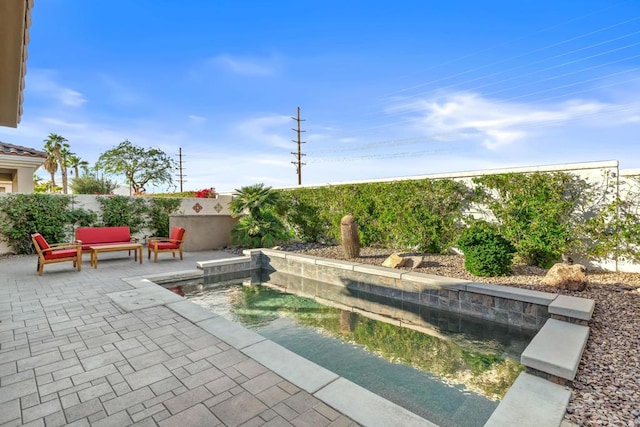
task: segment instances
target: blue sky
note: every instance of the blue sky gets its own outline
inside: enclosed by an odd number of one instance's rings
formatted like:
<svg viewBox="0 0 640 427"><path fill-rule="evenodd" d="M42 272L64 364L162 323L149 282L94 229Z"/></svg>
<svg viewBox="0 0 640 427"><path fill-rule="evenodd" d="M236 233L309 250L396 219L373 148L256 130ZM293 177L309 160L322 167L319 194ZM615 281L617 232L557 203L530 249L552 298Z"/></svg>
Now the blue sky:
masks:
<svg viewBox="0 0 640 427"><path fill-rule="evenodd" d="M640 1L539 0L421 1L385 2L356 1L122 0L36 0L33 11L23 118L17 129L0 128L0 140L39 149L50 132L65 136L76 154L93 164L101 153L128 139L138 146L160 148L173 157L183 148L187 190L211 187L225 191L260 182L276 187L296 185L293 120L298 105L304 120L302 184L313 184L505 167L618 159L624 169L640 167Z"/></svg>

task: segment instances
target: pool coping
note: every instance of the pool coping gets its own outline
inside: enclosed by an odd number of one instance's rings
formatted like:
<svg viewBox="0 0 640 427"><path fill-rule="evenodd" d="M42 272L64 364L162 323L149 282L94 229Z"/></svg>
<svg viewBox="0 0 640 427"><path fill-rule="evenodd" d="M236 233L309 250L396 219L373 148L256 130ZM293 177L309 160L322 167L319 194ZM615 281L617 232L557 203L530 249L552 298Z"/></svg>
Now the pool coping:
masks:
<svg viewBox="0 0 640 427"><path fill-rule="evenodd" d="M339 270L372 273L388 278L409 280L430 287L461 290L487 295L517 299L524 302L547 305L551 322L546 322L527 348L520 361L530 373L524 372L516 379L517 387L511 387L486 424L491 426L512 425L528 425L524 420L535 420L536 425L556 425L555 421L564 417L571 392L565 385L574 378L590 329L584 325L591 318L595 304L593 300L524 289L467 281L409 271L400 271L386 267L372 266L268 249L245 250L243 256L221 260L197 262L198 270L191 271L192 277L186 272L180 272L134 278L130 284L135 287L146 287L157 284L150 280L170 279L175 280L204 277L207 268L235 265L252 268L261 267L260 257L264 254L283 260L295 260L304 264L332 267ZM308 391L315 390L312 394L364 425L379 425L371 422L383 419L389 422L398 422L398 414L388 408L372 419L370 414L385 406L371 397L365 411L344 412L335 399L324 400L333 393L318 393L339 379L350 382L340 377L330 381L322 388L316 390L317 384L299 375L299 371L290 369L291 365L285 364L289 369L279 367L285 359L301 359L318 367L313 369L301 361L297 365L304 366L303 371L315 371L322 377L323 368L283 348L286 352L279 351L273 360L258 361L291 382ZM226 335L240 351L244 349L255 354L261 353L250 350L265 340L251 335L256 334L237 324L244 331L219 320L212 321L215 315L191 302L186 300L165 304L171 309L211 333L225 334L225 328L231 328L240 336ZM557 325L570 325L569 331L578 331L579 339L564 340L558 330L566 332L566 328ZM436 425L398 406L403 411L427 423L418 425ZM570 348L557 352L559 343L569 343ZM390 419L383 418L385 413L395 413ZM530 404L537 401L545 401L543 406ZM352 384L346 388L357 390L359 386ZM405 424L415 425L408 419ZM573 323L566 323L567 318Z"/></svg>

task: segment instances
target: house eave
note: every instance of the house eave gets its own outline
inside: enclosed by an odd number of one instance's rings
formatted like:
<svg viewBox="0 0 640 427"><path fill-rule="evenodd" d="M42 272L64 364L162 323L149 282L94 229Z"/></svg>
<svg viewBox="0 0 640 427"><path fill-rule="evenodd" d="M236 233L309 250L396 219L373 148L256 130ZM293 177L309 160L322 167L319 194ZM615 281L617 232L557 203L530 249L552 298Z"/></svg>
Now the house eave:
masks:
<svg viewBox="0 0 640 427"><path fill-rule="evenodd" d="M29 40L29 29L31 22L31 9L33 5L33 0L1 0L0 5L0 126L17 127L22 115L24 80L26 74L27 48Z"/></svg>

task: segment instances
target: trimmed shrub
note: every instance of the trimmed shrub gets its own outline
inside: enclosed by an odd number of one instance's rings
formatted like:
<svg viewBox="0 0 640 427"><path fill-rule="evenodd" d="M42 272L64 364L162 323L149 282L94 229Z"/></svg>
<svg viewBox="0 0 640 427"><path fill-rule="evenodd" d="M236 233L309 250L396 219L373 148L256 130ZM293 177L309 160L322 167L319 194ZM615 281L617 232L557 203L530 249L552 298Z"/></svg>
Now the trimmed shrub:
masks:
<svg viewBox="0 0 640 427"><path fill-rule="evenodd" d="M514 246L499 233L496 228L485 222L476 222L464 231L458 241L458 247L464 252L465 262L465 269L471 273L478 276L502 276L511 274L511 269L513 257L515 250Z"/></svg>

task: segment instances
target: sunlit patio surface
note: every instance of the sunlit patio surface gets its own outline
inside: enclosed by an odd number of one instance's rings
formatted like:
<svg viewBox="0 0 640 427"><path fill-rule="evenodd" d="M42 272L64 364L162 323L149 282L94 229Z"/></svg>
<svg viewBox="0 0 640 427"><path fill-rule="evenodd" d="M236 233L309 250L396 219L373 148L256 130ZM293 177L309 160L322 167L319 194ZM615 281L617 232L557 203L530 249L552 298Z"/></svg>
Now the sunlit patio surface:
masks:
<svg viewBox="0 0 640 427"><path fill-rule="evenodd" d="M246 426L271 425L344 426L357 424L348 416L333 409L311 393L276 374L244 353L233 344L209 332L180 314L168 304L150 306L141 303L140 308L124 309L114 301L113 294L144 292L151 288L136 288L131 283L151 275L196 269L196 262L234 256L224 252L205 251L185 254L184 262L167 255L154 264L145 258L142 266L124 252L101 254L98 269L91 268L87 253L80 273L69 263L45 265L43 277L37 276L35 256L0 258L0 425L85 425L108 426L141 425L184 426L207 425Z"/></svg>

